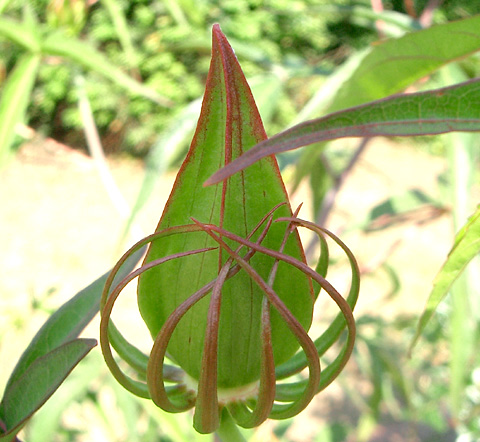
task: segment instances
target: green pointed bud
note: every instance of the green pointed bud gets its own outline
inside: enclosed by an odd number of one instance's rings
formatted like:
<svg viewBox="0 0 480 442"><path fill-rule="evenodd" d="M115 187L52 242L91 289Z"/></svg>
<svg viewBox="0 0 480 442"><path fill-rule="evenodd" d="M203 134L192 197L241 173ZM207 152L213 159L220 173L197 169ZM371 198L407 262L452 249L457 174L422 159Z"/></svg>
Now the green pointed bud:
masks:
<svg viewBox="0 0 480 442"><path fill-rule="evenodd" d="M352 312L358 293L358 270L354 257L339 239L319 226L300 219L292 212L277 164L273 157L267 157L218 184L205 187L204 182L214 173L267 137L251 92L232 49L217 24L213 30L212 58L201 113L191 146L178 174L173 188L155 233L137 243L117 263L106 284L101 303L100 341L106 362L117 380L135 395L151 399L166 412L180 412L195 407L194 426L200 433L211 433L220 426L220 416L232 416L236 423L244 427L256 427L268 418L281 419L292 417L304 409L315 395L335 378L347 362L353 347L355 328ZM110 320L114 303L125 286L138 276L138 307L153 339L150 355L146 356L126 341ZM328 257L327 235L346 252L352 271L352 285L346 301L325 279ZM341 312L324 333L315 342L308 336L316 296L321 288L336 302ZM312 230L320 239L322 253L315 271L307 265L297 230L299 226ZM149 248L142 266L126 277L112 291L114 277L128 257L149 243ZM320 355L335 343L346 325L348 333L341 352L328 368L327 375L320 377ZM135 379L125 374L116 362L111 346L140 375ZM308 368L308 378L285 384L276 382L296 374Z"/></svg>
<svg viewBox="0 0 480 442"><path fill-rule="evenodd" d="M275 217L291 215L288 199L275 159L267 158L241 173L218 185L203 188L203 182L217 170L266 137L253 97L232 50L221 31L216 27L213 34L212 60L202 110L192 145L180 170L156 231L192 223L192 219L220 226L233 233L246 237L270 209L284 202L274 213ZM218 389L246 387L260 379L262 291L245 272L240 272L223 283L218 340ZM138 300L140 311L153 337L157 336L164 323L178 305L206 284L214 280L229 257L221 248L170 262L142 274L139 279ZM210 297L208 295L187 312L170 339L168 354L194 380L199 381ZM300 271L279 265L273 288L304 328L308 329L311 323L314 298L310 279ZM173 235L153 243L144 263L179 252L218 245L201 231L187 235ZM277 313L272 312L272 338L275 361L280 364L291 357L300 345ZM278 251L284 238L285 228L285 223L272 225L261 244ZM267 280L275 259L257 253L249 263ZM284 252L303 261L303 253L297 234L288 237Z"/></svg>

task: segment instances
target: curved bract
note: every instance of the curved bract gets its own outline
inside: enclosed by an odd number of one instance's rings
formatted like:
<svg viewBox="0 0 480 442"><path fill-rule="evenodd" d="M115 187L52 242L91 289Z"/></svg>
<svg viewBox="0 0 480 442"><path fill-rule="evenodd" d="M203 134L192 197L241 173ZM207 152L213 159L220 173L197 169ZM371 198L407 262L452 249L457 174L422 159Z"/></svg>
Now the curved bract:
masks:
<svg viewBox="0 0 480 442"><path fill-rule="evenodd" d="M175 413L195 407L194 426L200 433L210 433L219 428L222 410L238 424L247 428L257 426L268 418L281 419L292 417L302 411L317 393L332 381L343 368L352 351L355 334L355 325L352 313L358 294L358 269L352 254L338 238L316 225L298 218L298 211L292 212L275 158L268 157L245 170L214 186L203 187L204 180L219 168L229 163L266 137L254 100L233 51L219 27L214 26L212 58L202 110L192 144L178 175L155 233L138 242L120 260L107 281L101 301L100 343L105 359L113 375L126 389L140 397L148 398L165 411ZM138 308L153 340L149 357L127 341L111 320L112 310L122 290L138 276ZM337 243L347 256L353 273L350 292L345 300L326 279L329 256L327 237ZM331 297L340 310L338 316L321 336L315 339L309 336L315 302L321 289ZM309 229L320 237L321 252L315 271L307 265L298 231L299 227ZM114 277L128 257L147 244L149 248L143 264L113 287ZM346 338L336 359L321 372L320 356L340 338L346 327ZM121 369L113 350L131 368L127 373ZM291 383L283 381L295 375ZM299 376L304 369L308 377Z"/></svg>
<svg viewBox="0 0 480 442"><path fill-rule="evenodd" d="M245 427L254 427L260 424L267 418L282 419L294 416L304 409L315 395L339 374L352 352L355 335L355 327L352 311L357 299L359 273L354 258L343 243L333 235L315 224L293 217L277 219L277 224L285 224L285 239L292 234L293 227L305 227L321 235L330 235L346 252L352 268L352 282L349 296L345 300L324 277L301 261L284 253L281 247L278 251L266 247L261 243L272 226L273 210L244 239L218 226L199 222L160 231L139 242L127 252L114 269L105 287L101 305L102 312L100 342L107 364L118 381L127 389L138 396L151 399L161 408L169 412L182 412L195 406L194 426L197 430L204 433L212 432L218 427L221 408L226 406L238 424ZM123 338L117 329L111 334L113 324L110 317L115 302L123 288L135 278L172 260L182 260L189 256L213 253L221 248L229 256L216 277L197 290L178 306L164 324L154 341L148 362L145 382L132 379L121 371L113 355L110 345L122 348ZM239 273L245 273L261 290L262 314L259 326L261 330L259 338L261 350L259 365L259 377L256 382L233 389L219 389L217 383L219 320L221 316L222 288L228 279L233 281ZM330 296L340 309L339 317L322 336L322 340L328 342L330 347L337 339L342 329L347 328L347 338L337 358L321 373L319 351L326 351L321 341L311 339L304 328L281 300L274 288L276 271L280 263L299 270L312 279ZM175 370L164 363L171 337L187 312L208 295L209 301L200 377L195 384L187 373L179 367ZM202 233L215 241L219 247L198 249L172 255L147 263L127 276L112 290L113 278L124 261L134 252L149 242L160 242L172 235L187 235ZM276 371L271 331L271 315L273 311L277 313L301 348L299 352ZM270 256L274 261L267 280L261 277L250 263L256 254ZM308 379L277 386L277 380L298 372L306 367L310 373ZM227 239L236 244L235 250L225 243ZM258 239L252 242L251 237L258 232Z"/></svg>

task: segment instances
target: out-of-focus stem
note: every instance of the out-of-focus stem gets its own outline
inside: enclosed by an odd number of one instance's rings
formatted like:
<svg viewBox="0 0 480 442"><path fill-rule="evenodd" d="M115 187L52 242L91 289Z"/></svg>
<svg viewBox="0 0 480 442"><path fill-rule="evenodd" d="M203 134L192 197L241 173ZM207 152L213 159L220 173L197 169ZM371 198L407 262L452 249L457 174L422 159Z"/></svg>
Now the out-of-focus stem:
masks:
<svg viewBox="0 0 480 442"><path fill-rule="evenodd" d="M327 220L334 206L335 200L343 185L346 179L362 154L365 150L371 138L363 138L358 145L345 168L338 177L336 177L333 187L327 191L324 198L321 206L315 216L315 223L321 226L326 225ZM305 249L306 256L311 256L319 238L315 235Z"/></svg>
<svg viewBox="0 0 480 442"><path fill-rule="evenodd" d="M246 440L235 423L228 410L225 407L222 411L220 425L216 433L222 442L246 442Z"/></svg>
<svg viewBox="0 0 480 442"><path fill-rule="evenodd" d="M468 359L471 354L471 345L472 341L470 331L471 311L469 305L469 287L467 275L462 274L451 289L452 307L450 318L450 345L451 349L450 368L451 372L450 397L452 408L456 419L461 411L466 385L466 376L468 372ZM465 222L467 218L469 186L469 171L471 167L465 162L468 146L464 141L463 134L453 134L449 147L449 155L451 167L452 204L454 228L457 232Z"/></svg>
<svg viewBox="0 0 480 442"><path fill-rule="evenodd" d="M77 75L75 81L78 92L78 104L80 114L89 152L93 159L98 172L104 186L111 200L118 212L124 219L128 219L130 212L130 207L116 184L107 164L106 159L95 123L90 105L85 89L85 81L82 75ZM138 225L132 225L131 232L135 238L140 238L146 235Z"/></svg>
<svg viewBox="0 0 480 442"><path fill-rule="evenodd" d="M425 28L431 26L433 19L433 14L436 8L437 8L441 5L443 1L441 0L429 0L429 1L422 12L419 18L419 23Z"/></svg>
<svg viewBox="0 0 480 442"><path fill-rule="evenodd" d="M371 0L371 2L372 10L376 13L382 13L384 9L383 6L382 0ZM385 29L385 22L382 20L377 20L376 19L375 24L379 37L382 38L385 36L384 27Z"/></svg>
<svg viewBox="0 0 480 442"><path fill-rule="evenodd" d="M472 298L467 269L457 280L451 290L450 337L450 399L452 411L457 421L461 410L465 395L466 382L469 371L468 360L472 355L473 350L472 322L473 318L471 304ZM455 233L464 225L471 211L470 202L470 192L472 180L472 134L454 133L448 136L448 154L450 169L450 183L453 224ZM447 66L442 72L446 84L466 80L465 75L457 65Z"/></svg>

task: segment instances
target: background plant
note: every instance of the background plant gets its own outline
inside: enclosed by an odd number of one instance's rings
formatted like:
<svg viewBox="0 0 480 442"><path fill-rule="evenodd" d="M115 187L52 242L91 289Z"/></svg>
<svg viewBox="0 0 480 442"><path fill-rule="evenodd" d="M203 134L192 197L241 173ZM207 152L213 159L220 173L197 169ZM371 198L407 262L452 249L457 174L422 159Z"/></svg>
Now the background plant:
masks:
<svg viewBox="0 0 480 442"><path fill-rule="evenodd" d="M220 22L235 46L247 76L267 87L264 116L268 133L276 133L290 123L312 94L334 69L356 51L362 49L378 38L369 0L354 2L347 0L336 2L333 7L329 1L311 0L294 2L245 0L236 2L200 1L193 6L191 1L123 1L71 2L79 12L68 14L69 2L56 9L52 6L58 2L38 1L33 2L3 1L1 16L27 25L33 16L51 32L60 29L98 49L112 65L119 66L132 77L170 100L171 108L165 108L151 101L125 92L118 84L90 69L86 73L89 97L107 151L126 151L142 155L149 151L160 133L168 127L186 105L201 95L210 51L209 29L213 23ZM28 115L29 124L43 134L76 146L83 146L82 122L77 110L74 82L76 65L69 62L68 49L63 59L47 51L39 68ZM388 35L401 33L420 26L406 13L404 1L393 1L386 22ZM434 11L436 22L458 19L480 11L474 2L451 2ZM8 73L19 57L18 34L29 35L25 27L12 34L3 32L2 61L4 73ZM419 15L428 1L415 2L415 11Z"/></svg>
<svg viewBox="0 0 480 442"><path fill-rule="evenodd" d="M257 58L252 60L248 56L248 50L252 47L247 47L242 53L242 48L237 47L235 40L232 38L232 42L237 51L242 63L246 68L247 74L259 74L260 81L257 80L261 90L265 92L265 88L261 86L267 84L271 85L275 84L280 85L281 94L273 92L270 96L281 97L280 101L269 100L269 94L263 95L264 99L262 109L262 99L257 99L263 116L271 111L271 127L267 129L270 134L274 133L294 118L296 111L300 109L296 121L307 119L328 112L325 103L328 102L326 92L334 83L341 84L345 79L345 72L354 71L351 67L358 63L351 47L361 48L370 42L378 38L377 30L375 26L375 20L381 18L387 23L391 25L389 29L393 29L397 34L403 32L420 27L410 17L404 14L389 14L389 11L385 11L379 15L372 14L368 9L369 4L365 3L363 8L351 9L347 8L342 11L336 9L333 16L339 21L352 24L351 29L362 29L363 39L359 39L354 36L350 39L345 52L345 47L338 47L339 40L334 37L317 53L309 52L314 58L308 59L310 63L302 65L298 57L295 63L290 63L290 60L295 59L290 52L278 59L277 63L260 63ZM335 191L342 183L345 176L344 171L349 169L349 164L356 158L349 155L352 150L340 149L340 156L338 147L324 147L320 156L318 148L316 151L305 149L300 160L295 156L291 157L285 156L282 160L284 165L291 163L296 163L296 171L297 181L304 176L309 177L312 187L315 191L315 213L319 214L319 208L325 205L328 207L329 201L329 194L335 196ZM364 357L365 361L362 366L365 374L371 377L373 383L376 387L371 399L366 406L362 408L365 422L374 422L381 418L381 412L384 412L386 403L394 404L400 399L396 396L388 396L389 389L388 384L396 388L400 385L408 386L409 380L414 378L414 375L404 367L400 371L386 361L396 356L390 349L395 346L387 340L384 345L378 345L378 339L375 339L377 345L370 345L370 358ZM464 372L456 372L454 379L458 380L457 386L455 387L456 393L452 393L452 400L458 401L457 412L461 411L460 415L467 416L457 426L457 430L474 436L478 430L478 424L474 417L476 404L475 393L478 384L474 375L475 371L473 368L479 364L471 357L474 346L475 338L467 346L457 344L457 353L457 357L452 357L450 363L464 369ZM420 364L421 369L423 373L427 373L432 380L432 384L439 387L434 391L430 390L426 391L416 387L410 390L414 392L410 402L413 407L410 416L416 416L423 410L433 410L432 414L426 413L425 417L425 421L432 425L445 426L445 416L438 408L433 406L438 402L436 398L444 398L446 381L450 375L450 370L447 362L440 365L431 364L428 362L433 361L433 353L425 352L431 354L431 358L427 356L424 365ZM469 322L465 321L465 325L461 324L465 317L465 313L466 305L474 305L475 296L473 295L467 300L469 304L464 303L457 308L450 309L445 306L438 316L433 318L437 323L432 329L438 330L437 334L433 332L429 335L430 342L435 345L435 348L451 348L447 344L446 337L456 335L455 342L463 344L462 337L467 329L472 325L475 330L478 322L475 318L476 314L474 309L469 309L466 313L470 317ZM457 166L455 177L448 180L452 187L452 189L456 189L457 201L460 196L471 195L468 180L463 182L463 178L470 176L469 180L475 180L475 165L478 164L478 144L474 145L476 137L471 137L469 142L471 147L465 147L469 145L465 143L461 149L457 138L456 148L451 148L452 153L457 154ZM400 216L414 207L418 207L428 201L427 204L435 203L439 208L448 209L451 207L450 203L445 204L445 198L440 201L431 195L427 196L431 199L419 198L415 198L413 193L409 193L402 199L397 197L393 197L387 202L390 203L365 216L366 221L360 227L370 232L371 223L381 215ZM87 38L90 42L94 41L102 51L111 50L113 55L115 49L118 54L118 60L122 59L123 50L118 49L122 46L116 33L110 33L111 38L103 41L94 39L86 29L90 26L89 21L92 13L97 11L103 13L105 17L109 17L106 9L101 2L94 5L95 9L90 9L86 25L84 26L81 38ZM475 2L447 2L442 9L437 8L434 12L434 22L439 22L467 16L475 12ZM180 27L171 17L175 16L180 17L179 10L187 18L191 8L189 8L187 2L182 3L179 7L176 5L172 6L162 2L158 2L160 9L155 10L156 16L166 17L173 23L172 27L180 34ZM195 58L193 54L197 51L204 50L203 73L206 73L206 62L209 52L209 39L208 35L209 31L208 26L202 27L199 23L197 32L194 36L203 35L203 47L200 43L193 49L188 50L184 53L179 50L172 53L171 59L176 59L184 54L190 54L190 58ZM166 141L176 128L185 126L175 124L180 120L179 116L185 117L187 127L189 114L192 120L196 120L195 112L190 109L185 109L185 114L180 106L178 113L171 113L178 119L169 123L167 118L161 122L162 127L168 128L168 131L164 132L161 140ZM464 78L475 77L478 73L478 57L474 54L463 59L457 64L455 68ZM75 109L75 104L76 96L69 88L70 101L59 100L60 104L59 109L71 109L64 114L70 115L71 121L76 120L77 128L81 128L80 118ZM445 81L456 82L461 80L455 78L447 71L442 72L441 75L435 74L435 69L428 71L433 75L429 83L416 86L417 88L439 86ZM398 343L402 343L406 351L411 337L410 335L414 321L410 320L398 323ZM153 112L148 112L149 117L145 116L146 119L152 118L168 113L170 116L170 112L160 110L158 105L148 103L142 99L136 98L134 104L143 103L146 109L153 110ZM315 7L320 5L312 3L309 8L304 7L304 2L295 2L295 6L298 6L298 11L294 6L290 9L288 17L292 17L296 12L301 17L301 12L311 14L316 14ZM373 325L378 330L377 336L385 336L384 330L392 330L389 322L383 321L379 321L374 318L371 323L365 322L366 330ZM324 75L332 73L336 65L345 60L348 55L352 55L349 61L351 62L349 69L343 70L344 74L343 79L340 74L338 77ZM241 18L246 16L251 17L251 21L255 23L255 8L247 7L246 9L244 4L241 8L237 8L236 18L242 23ZM5 14L19 19L22 9L18 3L8 5L8 9L5 10ZM437 152L446 152L446 136L436 140L433 146L428 146L428 148ZM473 211L473 207L472 200L465 205L470 208L460 216L459 214L458 228L464 223L466 215ZM396 86L390 91L398 90L408 85L403 83L400 87L395 81L391 82L392 78L379 71L379 76ZM106 136L115 126L104 126L101 119L99 121L104 141L108 140ZM108 94L108 98L112 100L118 100L118 108L122 108L121 103L125 104L127 100L122 92L123 99L119 99L116 93ZM38 16L41 23L47 23L45 16L44 8L40 5L35 11ZM5 42L5 47L11 49L4 51L14 57L18 52L11 42ZM455 317L460 319L460 325L453 325L449 329L451 323L449 317L452 311L456 311ZM90 72L86 75L90 77L91 82L90 88L95 89L94 82L98 82L99 78L97 74ZM100 80L104 87L102 91L115 89L115 93L118 86L114 86L105 80ZM333 17L323 14L322 8L319 8L319 14L314 16L316 20L315 25L325 19L321 17ZM50 76L46 75L52 83L55 83L56 79L61 77L61 71L50 70L56 75ZM152 143L156 135L149 137L150 141L140 146L140 151L145 152ZM102 99L99 91L97 91L100 96L96 103L90 91L89 95L94 107L101 107ZM225 21L234 15L231 11L221 12L216 11ZM406 11L406 6L407 2L396 2L393 6L398 10ZM419 2L414 5L417 13L423 10L428 2ZM43 81L35 86L34 96L45 87ZM57 134L62 132L49 131L46 126L36 125L36 122L33 127L40 128L43 126L45 133ZM165 153L164 144L158 142L159 148L157 152L161 159L161 154ZM10 62L6 64L6 72L10 75L10 69L13 65L15 61L13 57ZM336 47L335 51L329 54L336 57L328 57L325 47ZM235 32L235 29L229 29L222 23L224 29L229 36ZM287 9L287 5L279 2L274 4L284 11ZM393 269L392 280L401 273L400 269ZM292 23L290 19L285 23L285 27L292 29ZM104 18L104 25L113 28L111 24L112 20L107 23L108 19ZM272 102L281 110L277 112L272 111ZM179 143L180 148L187 143L185 139L181 139ZM133 24L127 13L123 13L127 19L127 23ZM202 83L201 76L202 74L199 69L200 79L197 84L200 88ZM171 156L176 158L181 155L177 152L173 152ZM336 98L334 104L341 107L343 106ZM267 37L262 45L266 47L269 45ZM210 10L209 5L205 4L204 12ZM187 21L187 28L192 26L193 21ZM462 363L466 358L470 361L470 365ZM322 37L324 32L318 32L317 39ZM241 30L246 27L233 26L231 27ZM318 53L325 54L324 58L319 59ZM69 81L72 81L73 73L69 73ZM308 164L314 164L316 168L308 168ZM257 5L257 10L261 10L264 5ZM356 86L356 79L353 78L351 84ZM130 73L134 76L136 75L134 67ZM432 404L432 408L424 407L425 404ZM192 62L192 66L201 66L199 61L197 65ZM302 111L302 107L305 103L309 104ZM377 96L370 96L369 99L380 98ZM280 71L280 81L278 81L277 75ZM347 27L344 26L339 28L343 31ZM67 65L66 70L70 71L71 67ZM264 36L263 30L260 34L252 34ZM325 85L324 90L320 89L321 85ZM94 111L97 120L98 111ZM396 407L392 406L387 409L392 410ZM157 166L162 162L157 159ZM115 109L116 107L110 105L110 109ZM265 119L268 126L269 117ZM329 174L322 173L326 170L329 171ZM293 46L289 46L293 54ZM119 64L126 66L121 60ZM24 9L23 17L27 16ZM340 41L345 41L345 35ZM188 41L194 41L192 36ZM400 401L399 404L403 405L405 402ZM429 75L425 71L422 75ZM144 41L141 37L138 42ZM470 290L473 285L470 281ZM284 70L277 69L282 66ZM299 23L302 23L301 18L299 18ZM305 51L302 56L307 56ZM260 19L257 26L260 27ZM257 98L257 94L254 88L254 92ZM137 122L133 122L133 128ZM182 35L193 35L186 33ZM458 402L459 397L463 399ZM133 29L133 25L128 28ZM129 44L124 42L124 46ZM307 100L312 97L312 101ZM106 111L104 115L109 115ZM463 197L461 201L466 201ZM390 410L388 414L393 414ZM151 134L155 133L152 129ZM466 293L465 289L461 292ZM134 52L139 50L134 46L136 50ZM277 82L271 81L277 79ZM144 140L149 139L146 136ZM34 118L31 123L35 122ZM262 76L264 80L262 84ZM283 113L283 117L279 114ZM314 157L315 161L311 161Z"/></svg>

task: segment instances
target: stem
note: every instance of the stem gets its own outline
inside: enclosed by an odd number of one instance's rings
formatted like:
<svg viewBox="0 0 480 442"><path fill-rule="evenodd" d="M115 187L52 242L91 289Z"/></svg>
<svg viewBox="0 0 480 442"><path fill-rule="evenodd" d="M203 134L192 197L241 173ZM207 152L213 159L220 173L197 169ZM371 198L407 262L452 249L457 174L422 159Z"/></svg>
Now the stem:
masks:
<svg viewBox="0 0 480 442"><path fill-rule="evenodd" d="M220 426L216 432L216 435L224 442L246 442L246 440L235 423L228 410L224 407L221 414Z"/></svg>
<svg viewBox="0 0 480 442"><path fill-rule="evenodd" d="M429 0L429 1L422 12L419 19L419 23L425 28L430 27L432 24L434 11L437 8L443 3L443 0Z"/></svg>
<svg viewBox="0 0 480 442"><path fill-rule="evenodd" d="M462 408L469 369L468 360L473 350L473 342L471 334L472 316L469 295L472 291L468 284L468 268L457 280L451 289L452 307L450 318L450 345L451 349L450 366L451 375L450 388L450 395L454 416L458 419ZM448 145L452 182L454 229L456 233L465 222L468 217L469 209L468 199L470 186L471 166L469 162L469 148L473 145L469 142L470 134L450 134L451 141Z"/></svg>
<svg viewBox="0 0 480 442"><path fill-rule="evenodd" d="M382 0L371 0L371 2L372 10L376 13L382 13L384 9L383 5ZM383 38L385 35L384 28L386 23L382 20L377 20L376 19L375 24L379 38Z"/></svg>
<svg viewBox="0 0 480 442"><path fill-rule="evenodd" d="M131 211L127 202L117 185L112 175L108 166L99 135L85 88L85 80L83 76L78 74L75 79L78 95L78 105L88 149L96 167L103 185L107 191L108 195L119 214L125 219L129 218ZM137 225L133 223L131 231L135 238L141 238L145 236L141 228Z"/></svg>
<svg viewBox="0 0 480 442"><path fill-rule="evenodd" d="M450 330L450 400L453 414L457 421L455 425L459 425L459 420L464 402L468 376L470 371L469 360L475 352L474 348L472 328L474 322L472 313L473 287L469 284L468 275L469 268L457 280L450 291L451 297ZM453 224L455 233L462 227L471 212L470 195L470 190L472 182L473 166L472 156L474 147L472 135L460 133L449 134L447 147L450 168ZM465 75L457 65L451 65L442 70L444 82L448 84L459 81L464 81Z"/></svg>
<svg viewBox="0 0 480 442"><path fill-rule="evenodd" d="M315 223L321 226L326 225L327 220L334 206L336 198L342 187L346 179L371 140L371 138L367 137L361 140L345 168L335 180L333 187L327 191L320 208L315 215ZM305 252L306 256L311 256L316 245L319 240L317 236L314 236L310 243L306 247Z"/></svg>
<svg viewBox="0 0 480 442"><path fill-rule="evenodd" d="M404 7L408 15L413 18L417 18L417 16L414 3L413 0L404 0Z"/></svg>

